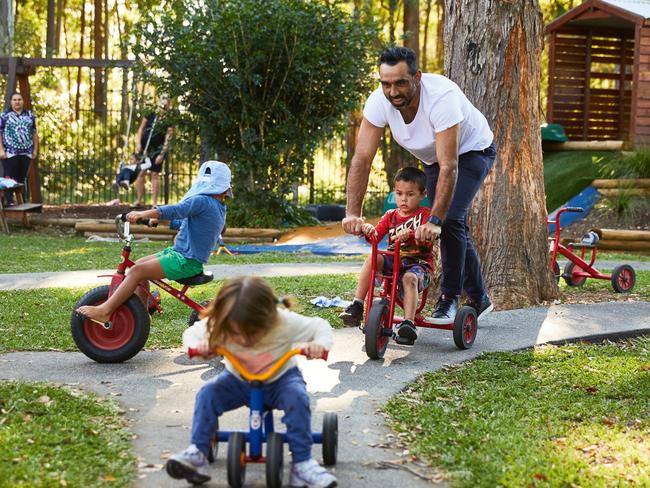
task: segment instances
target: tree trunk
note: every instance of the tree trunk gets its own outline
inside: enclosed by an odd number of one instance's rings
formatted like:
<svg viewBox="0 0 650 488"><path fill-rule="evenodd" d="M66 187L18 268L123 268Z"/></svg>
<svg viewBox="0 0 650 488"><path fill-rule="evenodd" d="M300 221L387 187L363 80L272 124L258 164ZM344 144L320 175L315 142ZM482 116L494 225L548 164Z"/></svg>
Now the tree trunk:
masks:
<svg viewBox="0 0 650 488"><path fill-rule="evenodd" d="M427 48L429 33L430 14L431 12L432 0L426 0L425 14L425 18L423 36L423 41L421 51L420 62L420 66L422 71L427 72Z"/></svg>
<svg viewBox="0 0 650 488"><path fill-rule="evenodd" d="M56 0L47 0L47 19L46 42L46 57L51 58L54 52L55 34Z"/></svg>
<svg viewBox="0 0 650 488"><path fill-rule="evenodd" d="M494 2L490 0L445 0L445 74L458 84L475 106L485 115L494 133L497 146L497 159L470 211L470 225L480 255L487 288L499 308L506 309L536 304L555 297L558 290L549 265L542 153L540 137L539 108L540 67L542 44L542 17L537 0L511 0L507 2Z"/></svg>
<svg viewBox="0 0 650 488"><path fill-rule="evenodd" d="M102 55L104 43L103 34L103 24L102 17L104 2L101 0L94 0L94 12L93 35L94 59L98 60L102 59ZM102 68L94 68L94 109L96 117L103 117L105 113L104 102L104 80Z"/></svg>
<svg viewBox="0 0 650 488"><path fill-rule="evenodd" d="M414 51L418 60L420 59L419 54L419 33L420 29L419 10L419 0L404 0L403 11L404 19L403 17L404 46L409 48Z"/></svg>
<svg viewBox="0 0 650 488"><path fill-rule="evenodd" d="M13 55L13 39L14 33L13 10L13 0L0 0L0 56L4 56L8 57Z"/></svg>
<svg viewBox="0 0 650 488"><path fill-rule="evenodd" d="M79 58L83 58L84 56L85 23L86 22L85 9L85 3L82 3L81 8L80 31ZM74 108L75 106L75 120L79 120L80 110L80 92L82 73L82 67L78 67L77 70L76 88L75 101Z"/></svg>
<svg viewBox="0 0 650 488"><path fill-rule="evenodd" d="M440 72L444 65L444 26L445 22L444 7L444 0L436 0L436 8L437 18L436 31L435 56L433 67L433 71Z"/></svg>

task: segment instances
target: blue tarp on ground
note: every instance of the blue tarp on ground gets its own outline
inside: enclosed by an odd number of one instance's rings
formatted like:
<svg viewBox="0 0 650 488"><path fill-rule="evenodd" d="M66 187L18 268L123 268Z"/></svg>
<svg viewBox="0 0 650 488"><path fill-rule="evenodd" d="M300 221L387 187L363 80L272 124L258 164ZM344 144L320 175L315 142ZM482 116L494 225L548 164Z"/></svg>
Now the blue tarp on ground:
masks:
<svg viewBox="0 0 650 488"><path fill-rule="evenodd" d="M568 201L550 214L549 215L549 220L555 220L557 212L560 208L567 207L580 207L584 209L584 212L580 213L570 213L568 212L562 213L560 225L563 228L576 221L584 218L593 207L600 197L600 194L595 187L590 186ZM549 224L548 227L549 233L555 233L555 224Z"/></svg>
<svg viewBox="0 0 650 488"><path fill-rule="evenodd" d="M331 238L308 244L255 245L228 246L229 250L243 254L251 254L263 252L310 253L320 255L352 255L367 254L371 253L371 245L363 238L351 235L345 235L339 237ZM387 236L379 245L379 249L386 249L387 241Z"/></svg>

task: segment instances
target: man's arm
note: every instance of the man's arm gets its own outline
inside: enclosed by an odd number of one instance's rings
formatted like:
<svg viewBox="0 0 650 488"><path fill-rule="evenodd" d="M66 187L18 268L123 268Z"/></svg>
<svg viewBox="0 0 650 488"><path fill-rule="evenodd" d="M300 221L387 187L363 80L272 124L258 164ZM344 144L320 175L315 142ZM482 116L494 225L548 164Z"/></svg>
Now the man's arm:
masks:
<svg viewBox="0 0 650 488"><path fill-rule="evenodd" d="M440 169L436 189L434 202L432 204L431 215L438 217L440 220L444 220L451 203L455 191L458 169L458 155L459 127L458 124L436 134L436 155ZM415 234L416 241L431 241L441 234L441 227L431 223L427 223L417 228Z"/></svg>
<svg viewBox="0 0 650 488"><path fill-rule="evenodd" d="M436 189L435 200L432 205L431 214L437 216L443 221L451 204L453 195L455 190L458 170L458 154L459 124L436 134L436 154L440 169Z"/></svg>
<svg viewBox="0 0 650 488"><path fill-rule="evenodd" d="M384 132L384 128L374 126L364 117L362 120L357 138L357 144L356 149L351 161L348 176L346 192L347 203L346 208L346 217L342 222L345 232L358 235L362 232L361 228L363 224L361 217L362 204L367 188L372 162L375 156Z"/></svg>

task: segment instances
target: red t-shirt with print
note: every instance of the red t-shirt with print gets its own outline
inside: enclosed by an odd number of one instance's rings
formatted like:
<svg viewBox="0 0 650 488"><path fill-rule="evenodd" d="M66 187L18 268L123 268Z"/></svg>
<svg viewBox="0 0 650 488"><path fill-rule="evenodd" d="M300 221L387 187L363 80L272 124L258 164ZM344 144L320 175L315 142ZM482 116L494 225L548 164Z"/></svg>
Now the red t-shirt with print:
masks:
<svg viewBox="0 0 650 488"><path fill-rule="evenodd" d="M398 209L390 210L383 215L376 227L379 241L387 234L389 235L388 248L389 251L394 250L396 237L399 232L403 229L411 229L413 233L406 242L402 242L400 248L400 253L402 258L406 257L427 262L431 259L432 253L432 243L416 242L414 236L415 229L422 225L426 224L430 215L430 209L421 205L416 211L409 215L404 217L399 215Z"/></svg>

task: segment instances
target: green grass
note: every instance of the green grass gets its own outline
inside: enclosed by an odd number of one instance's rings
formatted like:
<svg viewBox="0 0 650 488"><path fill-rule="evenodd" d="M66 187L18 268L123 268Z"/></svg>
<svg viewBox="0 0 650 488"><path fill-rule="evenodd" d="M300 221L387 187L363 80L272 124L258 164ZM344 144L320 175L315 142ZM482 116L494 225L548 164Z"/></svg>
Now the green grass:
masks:
<svg viewBox="0 0 650 488"><path fill-rule="evenodd" d="M115 268L120 259L121 245L116 242L86 242L85 238L64 233L53 235L30 232L15 232L9 235L0 234L0 248L5 256L10 255L12 259L4 259L0 269L4 273L68 271ZM238 264L300 262L359 261L363 260L364 256L320 256L303 253L299 254L277 253L246 254L231 256L223 253L218 256L211 256L209 264ZM136 258L155 253L164 249L169 243L157 241L137 243L133 244L133 257Z"/></svg>
<svg viewBox="0 0 650 488"><path fill-rule="evenodd" d="M632 261L649 262L650 260L650 255L636 254L624 252L606 251L600 251L600 249L597 253L597 260L594 266L598 266L598 262L603 261L611 261L628 262ZM587 257L591 256L587 252Z"/></svg>
<svg viewBox="0 0 650 488"><path fill-rule="evenodd" d="M38 351L57 350L69 351L77 350L70 333L70 318L74 305L87 289L51 288L0 292L0 352L20 350L33 350ZM297 300L297 311L312 316L316 315L325 318L335 327L343 326L337 316L342 310L338 308L317 308L308 301L321 294L332 298L336 295L350 299L355 288L357 279L357 274L327 275L267 278L279 295L293 295ZM163 293L163 315L153 315L151 331L146 348L180 347L182 334L191 310L167 294ZM192 289L190 296L193 300L200 301L213 298L224 281L217 281Z"/></svg>
<svg viewBox="0 0 650 488"><path fill-rule="evenodd" d="M615 344L591 345L546 346L520 352L484 354L469 363L426 375L388 402L386 409L394 428L403 439L410 452L445 472L452 485L460 487L571 487L650 486L650 357L650 337Z"/></svg>
<svg viewBox="0 0 650 488"><path fill-rule="evenodd" d="M620 156L618 152L568 151L544 152L544 175L546 198L546 207L549 212L554 210L588 186L597 176L596 171L598 162L612 160Z"/></svg>
<svg viewBox="0 0 650 488"><path fill-rule="evenodd" d="M0 382L0 488L30 487L129 487L135 476L135 457L131 450L131 434L127 429L121 410L113 403L69 388L39 383L11 382Z"/></svg>

